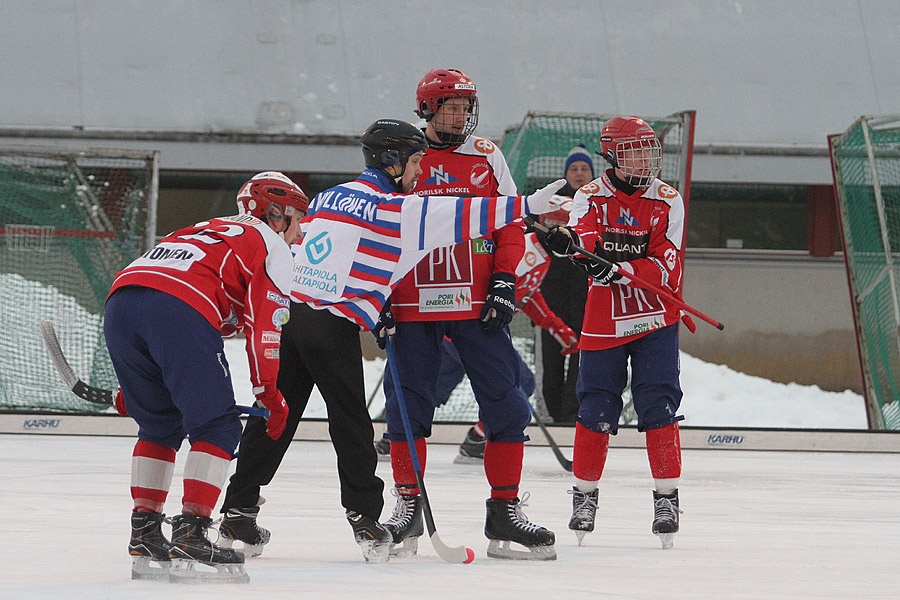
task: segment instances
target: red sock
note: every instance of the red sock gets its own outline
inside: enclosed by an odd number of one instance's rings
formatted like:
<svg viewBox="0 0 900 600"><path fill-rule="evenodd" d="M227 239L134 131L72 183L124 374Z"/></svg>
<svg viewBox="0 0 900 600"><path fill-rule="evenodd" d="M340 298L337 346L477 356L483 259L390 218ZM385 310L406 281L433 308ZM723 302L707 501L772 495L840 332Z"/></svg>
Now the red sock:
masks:
<svg viewBox="0 0 900 600"><path fill-rule="evenodd" d="M521 477L524 449L524 442L515 443L486 441L484 457L484 467L486 476L491 488L491 499L513 500L518 497L519 485Z"/></svg>
<svg viewBox="0 0 900 600"><path fill-rule="evenodd" d="M139 440L134 447L131 468L131 494L133 499L135 512L147 512L162 513L174 470L176 453L174 449L143 440Z"/></svg>
<svg viewBox="0 0 900 600"><path fill-rule="evenodd" d="M420 493L408 444L406 441L391 441L390 454L394 481L399 493L405 496L417 495ZM414 443L422 474L424 475L427 456L427 444L425 438L417 438Z"/></svg>
<svg viewBox="0 0 900 600"><path fill-rule="evenodd" d="M200 441L193 443L185 464L184 481L183 512L204 517L209 517L216 503L227 476L229 465L232 458L230 453L208 442Z"/></svg>
<svg viewBox="0 0 900 600"><path fill-rule="evenodd" d="M678 423L674 423L665 427L646 431L646 443L651 472L654 479L668 479L679 478L681 474L681 453Z"/></svg>
<svg viewBox="0 0 900 600"><path fill-rule="evenodd" d="M576 422L576 427L573 458L573 474L576 478L587 481L600 481L608 453L609 441L609 434L595 432Z"/></svg>

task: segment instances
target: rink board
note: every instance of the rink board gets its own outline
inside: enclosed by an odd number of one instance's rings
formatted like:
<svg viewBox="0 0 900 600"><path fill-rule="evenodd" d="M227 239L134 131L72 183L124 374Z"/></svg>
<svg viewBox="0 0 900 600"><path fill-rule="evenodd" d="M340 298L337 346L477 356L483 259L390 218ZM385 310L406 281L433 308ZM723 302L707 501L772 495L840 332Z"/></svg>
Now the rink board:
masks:
<svg viewBox="0 0 900 600"><path fill-rule="evenodd" d="M900 453L900 431L876 432L857 430L829 430L693 427L681 425L680 432L682 447L688 449L781 451L861 452ZM113 436L134 437L138 434L136 423L131 419L109 414L99 415L58 415L43 413L2 413L0 417L0 434ZM434 426L430 442L441 444L460 444L471 424L440 424ZM293 439L309 441L328 441L327 420L302 420ZM611 440L611 447L634 448L644 447L644 435L632 427L623 427ZM547 426L550 434L559 446L571 449L574 439L574 428L569 426ZM548 442L539 428L533 425L528 428L529 445L547 446ZM376 438L384 431L384 423L375 422Z"/></svg>

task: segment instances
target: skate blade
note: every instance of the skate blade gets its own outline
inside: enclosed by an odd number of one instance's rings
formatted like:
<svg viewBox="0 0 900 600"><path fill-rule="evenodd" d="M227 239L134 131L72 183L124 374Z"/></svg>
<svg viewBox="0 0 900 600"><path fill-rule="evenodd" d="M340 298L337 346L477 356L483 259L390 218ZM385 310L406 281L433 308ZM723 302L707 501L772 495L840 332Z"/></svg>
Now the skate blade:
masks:
<svg viewBox="0 0 900 600"><path fill-rule="evenodd" d="M139 580L163 580L168 579L171 563L171 561L163 561L144 556L132 556L132 579Z"/></svg>
<svg viewBox="0 0 900 600"><path fill-rule="evenodd" d="M235 540L224 536L220 536L217 543L220 547L232 549L232 548L238 553L243 554L245 558L252 558L260 556L264 550L265 543L259 544L247 544L239 540ZM234 548L235 542L240 542L240 548Z"/></svg>
<svg viewBox="0 0 900 600"><path fill-rule="evenodd" d="M366 563L379 564L388 562L390 558L391 542L378 542L371 540L358 541L360 546Z"/></svg>
<svg viewBox="0 0 900 600"><path fill-rule="evenodd" d="M398 544L392 544L390 550L390 555L399 558L406 558L417 554L419 537L408 537Z"/></svg>
<svg viewBox="0 0 900 600"><path fill-rule="evenodd" d="M219 563L211 564L195 560L179 559L173 559L169 574L169 582L174 583L249 583L250 579L244 568L244 564L234 563L225 564Z"/></svg>
<svg viewBox="0 0 900 600"><path fill-rule="evenodd" d="M483 458L477 457L466 456L459 454L454 458L453 463L456 464L483 464Z"/></svg>
<svg viewBox="0 0 900 600"><path fill-rule="evenodd" d="M384 462L389 463L391 462L391 458L390 454L380 454L379 452L378 457L378 462Z"/></svg>
<svg viewBox="0 0 900 600"><path fill-rule="evenodd" d="M663 549L669 549L673 547L674 533L660 533L656 534L659 538Z"/></svg>
<svg viewBox="0 0 900 600"><path fill-rule="evenodd" d="M512 560L537 560L548 561L557 559L557 554L553 545L547 546L533 546L531 547L521 546L527 550L521 550L511 547L512 542L509 540L491 540L488 545L487 556L493 558Z"/></svg>
<svg viewBox="0 0 900 600"><path fill-rule="evenodd" d="M588 532L587 531L579 530L574 531L574 532L577 538L577 540L578 546L582 546L584 538Z"/></svg>

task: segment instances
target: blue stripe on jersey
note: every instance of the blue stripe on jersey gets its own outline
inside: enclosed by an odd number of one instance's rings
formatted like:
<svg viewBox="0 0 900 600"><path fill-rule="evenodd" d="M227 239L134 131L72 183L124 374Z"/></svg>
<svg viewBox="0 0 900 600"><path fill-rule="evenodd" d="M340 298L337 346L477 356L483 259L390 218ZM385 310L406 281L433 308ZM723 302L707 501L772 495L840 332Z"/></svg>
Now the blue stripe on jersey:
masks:
<svg viewBox="0 0 900 600"><path fill-rule="evenodd" d="M463 223L464 206L465 200L464 198L457 198L456 203L456 217L454 218L455 236L456 243L460 243L463 239L463 227L469 228L469 223Z"/></svg>
<svg viewBox="0 0 900 600"><path fill-rule="evenodd" d="M508 222L512 222L515 216L515 200L511 201L507 201L506 206L506 216L505 220Z"/></svg>
<svg viewBox="0 0 900 600"><path fill-rule="evenodd" d="M364 273L382 278L388 281L390 280L392 274L392 270L386 270L377 268L372 265L367 264L356 261L354 261L351 266L351 270L355 270Z"/></svg>
<svg viewBox="0 0 900 600"><path fill-rule="evenodd" d="M486 201L481 203L480 218L481 230L483 231L487 229L486 225L489 217L490 203Z"/></svg>
<svg viewBox="0 0 900 600"><path fill-rule="evenodd" d="M401 254L400 248L395 246L364 238L359 240L359 246L362 247L385 252L397 256ZM399 229L399 224L397 224L397 228Z"/></svg>
<svg viewBox="0 0 900 600"><path fill-rule="evenodd" d="M425 218L428 212L429 196L423 196L423 202L421 212L419 230L419 244L418 249L425 249Z"/></svg>

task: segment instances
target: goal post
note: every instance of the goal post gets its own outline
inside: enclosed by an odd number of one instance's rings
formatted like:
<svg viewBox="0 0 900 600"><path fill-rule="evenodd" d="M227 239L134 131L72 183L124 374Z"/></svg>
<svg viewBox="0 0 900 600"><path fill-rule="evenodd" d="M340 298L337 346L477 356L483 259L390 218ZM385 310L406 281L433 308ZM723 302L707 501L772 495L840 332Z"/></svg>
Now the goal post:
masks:
<svg viewBox="0 0 900 600"><path fill-rule="evenodd" d="M595 113L565 113L532 111L528 113L520 124L507 128L500 143L519 193L527 194L563 176L567 154L575 145L583 144L594 157L595 175L599 176L604 168L603 158L593 153L600 150L600 134L604 125L610 118L622 115ZM690 189L696 110L686 110L668 116L658 117L640 115L656 132L663 150L662 170L660 178L680 191L687 211ZM540 354L540 336L526 316L519 311L509 326L513 344L526 364L536 376L536 390L532 401L543 420L548 418L541 397L541 376L540 361L534 358ZM467 377L457 387L446 404L438 408L435 414L435 421L464 422L477 420L478 408ZM623 423L633 416L633 411L626 409L623 413Z"/></svg>
<svg viewBox="0 0 900 600"><path fill-rule="evenodd" d="M880 116L862 116L842 134L829 136L829 145L835 189L835 193L863 379L863 387L870 430L900 430L900 114Z"/></svg>
<svg viewBox="0 0 900 600"><path fill-rule="evenodd" d="M103 409L75 397L56 376L40 335L40 321L54 321L60 341L77 374L96 387L115 387L116 380L104 342L102 327L104 302L115 275L133 259L154 245L158 183L158 152L103 149L78 150L37 146L0 146L0 345L0 410L94 411Z"/></svg>

